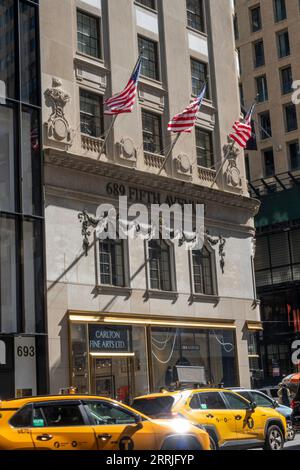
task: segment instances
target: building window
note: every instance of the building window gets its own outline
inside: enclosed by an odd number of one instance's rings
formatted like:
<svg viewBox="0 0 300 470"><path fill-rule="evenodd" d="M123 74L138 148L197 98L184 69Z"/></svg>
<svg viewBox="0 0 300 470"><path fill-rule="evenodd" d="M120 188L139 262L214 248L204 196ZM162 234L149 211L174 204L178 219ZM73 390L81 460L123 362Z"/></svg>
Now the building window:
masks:
<svg viewBox="0 0 300 470"><path fill-rule="evenodd" d="M255 32L261 30L262 26L261 17L261 11L259 6L258 6L250 10L251 16L251 26L252 32Z"/></svg>
<svg viewBox="0 0 300 470"><path fill-rule="evenodd" d="M90 136L98 138L100 137L103 131L102 101L102 96L80 89L80 120L81 132Z"/></svg>
<svg viewBox="0 0 300 470"><path fill-rule="evenodd" d="M290 51L289 34L287 30L286 30L277 34L277 35L278 54L279 58L285 57L290 55Z"/></svg>
<svg viewBox="0 0 300 470"><path fill-rule="evenodd" d="M250 164L249 159L249 155L247 155L249 154L245 155L245 165L246 177L248 181L251 181Z"/></svg>
<svg viewBox="0 0 300 470"><path fill-rule="evenodd" d="M292 82L293 84L292 70L291 66L289 66L280 70L281 74L281 79L282 93L285 94L292 92Z"/></svg>
<svg viewBox="0 0 300 470"><path fill-rule="evenodd" d="M214 163L213 145L212 140L212 132L204 130L196 127L195 129L196 141L196 145L197 165L202 167L211 168L213 167Z"/></svg>
<svg viewBox="0 0 300 470"><path fill-rule="evenodd" d="M149 272L150 288L155 290L170 291L172 290L171 275L171 267L170 246L162 239L157 240L152 240L148 243L149 263Z"/></svg>
<svg viewBox="0 0 300 470"><path fill-rule="evenodd" d="M20 2L20 34L22 39L20 43L20 64L21 68L20 72L21 76L21 101L37 105L39 102L39 94L37 86L37 72L38 68L37 59L37 48L36 46L38 42L37 31L37 12L35 7L22 2Z"/></svg>
<svg viewBox="0 0 300 470"><path fill-rule="evenodd" d="M143 140L143 145L144 151L152 153L160 154L163 150L162 145L161 117L159 115L146 111L142 110L142 118Z"/></svg>
<svg viewBox="0 0 300 470"><path fill-rule="evenodd" d="M138 46L139 52L143 51L141 69L141 74L146 77L156 80L159 80L158 54L158 48L156 42L145 38L138 35Z"/></svg>
<svg viewBox="0 0 300 470"><path fill-rule="evenodd" d="M213 264L212 255L204 245L202 250L196 250L192 251L193 278L194 293L197 294L214 295L213 268Z"/></svg>
<svg viewBox="0 0 300 470"><path fill-rule="evenodd" d="M156 4L155 0L136 0L137 3L153 10L156 10Z"/></svg>
<svg viewBox="0 0 300 470"><path fill-rule="evenodd" d="M274 157L273 153L273 149L270 149L263 152L264 160L265 177L271 177L275 172Z"/></svg>
<svg viewBox="0 0 300 470"><path fill-rule="evenodd" d="M270 115L269 111L264 112L259 115L260 120L261 134L261 139L263 140L268 138L272 136L272 132Z"/></svg>
<svg viewBox="0 0 300 470"><path fill-rule="evenodd" d="M196 96L198 96L202 89L206 81L208 72L207 71L207 64L194 59L191 59L191 66L192 88L192 94ZM207 87L205 97L207 99L209 99L209 90L207 85Z"/></svg>
<svg viewBox="0 0 300 470"><path fill-rule="evenodd" d="M99 29L100 31L99 23L99 19L87 14L77 10L77 39L78 51L82 53L96 58L100 58L100 36Z"/></svg>
<svg viewBox="0 0 300 470"><path fill-rule="evenodd" d="M258 77L254 80L256 80L256 88L259 102L263 102L268 100L268 92L267 79L265 75Z"/></svg>
<svg viewBox="0 0 300 470"><path fill-rule="evenodd" d="M278 22L283 20L287 18L287 16L285 0L274 0L274 5L275 21Z"/></svg>
<svg viewBox="0 0 300 470"><path fill-rule="evenodd" d="M235 14L233 19L234 33L235 40L238 40L239 38L239 34L238 19L237 14Z"/></svg>
<svg viewBox="0 0 300 470"><path fill-rule="evenodd" d="M292 103L284 107L285 111L285 117L286 131L289 132L296 130L298 128L297 121L297 117L296 106Z"/></svg>
<svg viewBox="0 0 300 470"><path fill-rule="evenodd" d="M187 0L186 2L187 14L187 18L188 26L198 31L205 32L204 10L203 4L203 0Z"/></svg>
<svg viewBox="0 0 300 470"><path fill-rule="evenodd" d="M289 147L290 165L291 170L296 170L300 169L300 154L299 141L291 143L287 146Z"/></svg>
<svg viewBox="0 0 300 470"><path fill-rule="evenodd" d="M264 44L262 40L255 43L254 44L254 60L255 68L265 65L264 46Z"/></svg>
<svg viewBox="0 0 300 470"><path fill-rule="evenodd" d="M100 280L101 284L122 287L124 287L125 283L124 278L124 249L122 240L114 240L106 239L104 240L99 240L99 248L100 270Z"/></svg>
<svg viewBox="0 0 300 470"><path fill-rule="evenodd" d="M241 84L239 84L239 90L240 100L241 106L245 106L244 93L243 85Z"/></svg>

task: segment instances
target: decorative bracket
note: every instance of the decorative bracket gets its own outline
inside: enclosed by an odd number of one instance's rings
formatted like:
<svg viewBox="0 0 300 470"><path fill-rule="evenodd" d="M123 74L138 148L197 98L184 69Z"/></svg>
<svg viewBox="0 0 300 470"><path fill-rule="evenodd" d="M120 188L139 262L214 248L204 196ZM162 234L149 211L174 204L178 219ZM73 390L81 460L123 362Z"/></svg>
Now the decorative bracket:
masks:
<svg viewBox="0 0 300 470"><path fill-rule="evenodd" d="M99 222L99 219L97 219L89 215L86 209L83 210L83 211L78 214L78 218L82 225L82 229L81 231L83 238L83 242L82 246L86 257L88 254L88 250L90 245L89 238L91 234L90 226L91 227L95 229Z"/></svg>
<svg viewBox="0 0 300 470"><path fill-rule="evenodd" d="M226 243L226 239L221 235L220 234L217 238L210 236L208 230L207 230L205 234L205 238L210 245L213 246L217 245L219 242L219 249L220 265L222 272L222 274L224 274L225 262L225 257L226 255L224 249Z"/></svg>

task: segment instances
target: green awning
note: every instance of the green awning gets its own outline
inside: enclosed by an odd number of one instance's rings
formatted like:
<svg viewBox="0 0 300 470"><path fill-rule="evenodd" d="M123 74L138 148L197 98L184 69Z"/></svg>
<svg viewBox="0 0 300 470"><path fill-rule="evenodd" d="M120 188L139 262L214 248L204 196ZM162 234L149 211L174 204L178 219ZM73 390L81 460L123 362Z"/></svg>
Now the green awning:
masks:
<svg viewBox="0 0 300 470"><path fill-rule="evenodd" d="M255 219L255 224L256 228L259 228L279 223L300 219L300 187L297 186L293 188L266 195L261 197L261 206L258 214Z"/></svg>

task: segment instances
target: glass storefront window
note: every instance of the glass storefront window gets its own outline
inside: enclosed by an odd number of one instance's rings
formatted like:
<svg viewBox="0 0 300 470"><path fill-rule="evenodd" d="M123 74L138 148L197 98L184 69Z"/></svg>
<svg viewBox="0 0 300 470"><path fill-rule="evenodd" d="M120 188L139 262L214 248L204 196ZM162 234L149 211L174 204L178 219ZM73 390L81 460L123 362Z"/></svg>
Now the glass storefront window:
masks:
<svg viewBox="0 0 300 470"><path fill-rule="evenodd" d="M41 215L42 211L42 205L41 196L42 192L41 185L41 160L39 134L39 122L37 110L24 106L23 105L21 118L22 120L22 136L21 140L22 150L22 188L23 210L26 214Z"/></svg>
<svg viewBox="0 0 300 470"><path fill-rule="evenodd" d="M0 210L7 211L15 211L15 152L14 154L15 146L15 138L14 129L16 128L15 123L14 109L12 105L1 105L0 108Z"/></svg>
<svg viewBox="0 0 300 470"><path fill-rule="evenodd" d="M20 34L21 38L20 45L20 63L21 69L20 73L22 78L21 83L21 101L33 104L39 104L39 96L37 82L37 31L36 8L26 3L20 2Z"/></svg>
<svg viewBox="0 0 300 470"><path fill-rule="evenodd" d="M0 42L1 46L0 51L0 89L2 97L6 97L15 98L15 38L14 34L15 32L14 9L14 0L5 0L0 2Z"/></svg>
<svg viewBox="0 0 300 470"><path fill-rule="evenodd" d="M166 328L156 328L151 328L151 339L152 359L154 383L154 391L158 391L162 387L166 387L178 385L178 382L189 384L189 386L207 385L208 384L218 385L222 383L226 386L233 386L237 385L237 378L235 358L236 351L234 333L229 330L198 330ZM191 382L191 373L195 379L194 383ZM188 368L193 366L193 370Z"/></svg>
<svg viewBox="0 0 300 470"><path fill-rule="evenodd" d="M70 329L72 345L72 355L71 359L72 369L72 385L76 386L78 393L83 394L87 394L89 391L89 387L88 380L89 382L88 371L88 360L87 337L87 325L79 324L71 324Z"/></svg>
<svg viewBox="0 0 300 470"><path fill-rule="evenodd" d="M17 245L16 238L16 223L12 218L0 216L0 221L0 331L3 333L11 333L17 331L17 301L16 297L17 287L17 256L16 249Z"/></svg>

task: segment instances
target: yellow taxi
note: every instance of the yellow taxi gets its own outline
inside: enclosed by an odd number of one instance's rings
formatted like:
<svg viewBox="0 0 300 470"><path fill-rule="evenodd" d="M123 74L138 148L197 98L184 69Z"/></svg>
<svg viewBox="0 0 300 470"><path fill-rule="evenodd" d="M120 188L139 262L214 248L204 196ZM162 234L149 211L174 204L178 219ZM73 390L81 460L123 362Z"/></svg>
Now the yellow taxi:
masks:
<svg viewBox="0 0 300 470"><path fill-rule="evenodd" d="M257 407L255 403L251 403L233 391L222 389L209 389L185 390L152 394L135 398L132 404L133 408L153 418L167 418L171 416L184 416L195 424L204 426L210 437L211 449L246 449L260 447L270 450L281 450L286 439L287 427L285 418L274 409Z"/></svg>
<svg viewBox="0 0 300 470"><path fill-rule="evenodd" d="M61 395L57 396L40 396L9 400L0 402L0 450L23 450L27 449L50 450L191 450L210 450L209 436L205 430L195 426L185 419L170 420L152 419L137 411L125 405L110 399L96 396L78 395Z"/></svg>

